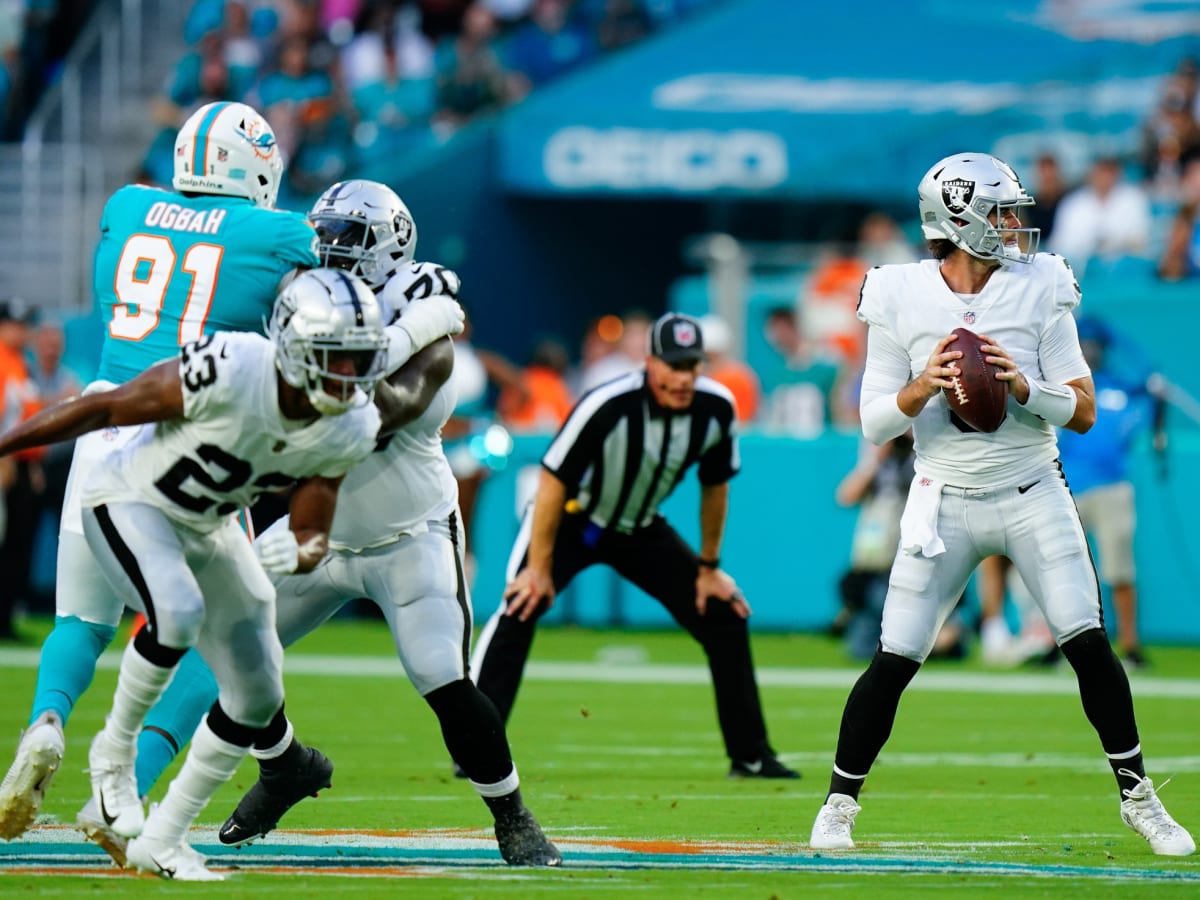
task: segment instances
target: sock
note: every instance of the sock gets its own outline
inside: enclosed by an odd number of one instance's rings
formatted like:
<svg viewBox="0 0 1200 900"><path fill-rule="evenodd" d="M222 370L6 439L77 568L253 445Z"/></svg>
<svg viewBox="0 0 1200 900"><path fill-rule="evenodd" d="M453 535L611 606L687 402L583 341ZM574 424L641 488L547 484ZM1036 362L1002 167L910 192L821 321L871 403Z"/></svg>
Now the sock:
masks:
<svg viewBox="0 0 1200 900"><path fill-rule="evenodd" d="M496 707L480 689L468 679L461 679L430 692L424 698L438 717L445 744L452 757L476 786L497 784L514 775L515 771L503 721Z"/></svg>
<svg viewBox="0 0 1200 900"><path fill-rule="evenodd" d="M192 740L190 749L178 776L172 781L162 802L151 812L141 836L173 845L184 841L191 825L218 789L231 779L249 749L218 738L209 727L206 718L197 728Z"/></svg>
<svg viewBox="0 0 1200 900"><path fill-rule="evenodd" d="M1081 700L1085 714L1097 733L1117 780L1119 791L1132 787L1145 775L1131 691L1126 673L1113 651L1103 629L1090 629L1063 643L1060 648L1076 673ZM1133 776L1119 774L1122 769L1132 772Z"/></svg>
<svg viewBox="0 0 1200 900"><path fill-rule="evenodd" d="M874 762L890 735L901 695L920 667L917 661L878 650L867 669L855 684L848 698L842 717L833 773L831 777L830 792L845 794L856 799Z"/></svg>
<svg viewBox="0 0 1200 900"><path fill-rule="evenodd" d="M136 770L139 795L146 796L160 776L187 744L199 724L217 699L218 687L215 679L197 651L192 648L181 659L170 683L159 700L146 715L143 730L138 736Z"/></svg>
<svg viewBox="0 0 1200 900"><path fill-rule="evenodd" d="M30 719L30 725L43 713L49 711L56 713L64 727L75 704L90 685L94 677L96 662L114 638L116 631L114 627L85 622L78 617L56 617L55 626L42 644L35 694Z"/></svg>
<svg viewBox="0 0 1200 900"><path fill-rule="evenodd" d="M151 661L144 656L140 645L145 644L140 638L146 633L144 629L126 649L123 655L112 707L106 719L104 733L114 748L134 754L137 739L147 712L163 693L174 672L174 662L168 667Z"/></svg>
<svg viewBox="0 0 1200 900"><path fill-rule="evenodd" d="M259 761L261 770L265 773L292 769L305 755L306 748L294 737L294 728L281 707L266 727L261 730L250 750L251 754Z"/></svg>

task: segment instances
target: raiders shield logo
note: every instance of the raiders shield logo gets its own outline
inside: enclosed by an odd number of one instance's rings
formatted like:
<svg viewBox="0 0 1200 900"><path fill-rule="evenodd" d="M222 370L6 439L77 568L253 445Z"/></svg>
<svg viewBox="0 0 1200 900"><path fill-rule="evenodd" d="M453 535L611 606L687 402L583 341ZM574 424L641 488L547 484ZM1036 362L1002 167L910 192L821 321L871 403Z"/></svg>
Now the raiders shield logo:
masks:
<svg viewBox="0 0 1200 900"><path fill-rule="evenodd" d="M963 179L953 179L943 183L942 188L943 203L949 211L956 213L961 212L968 207L973 196L974 182Z"/></svg>
<svg viewBox="0 0 1200 900"><path fill-rule="evenodd" d="M413 224L411 220L404 216L396 216L394 220L394 224L398 242L401 247L408 244L412 236L413 228Z"/></svg>

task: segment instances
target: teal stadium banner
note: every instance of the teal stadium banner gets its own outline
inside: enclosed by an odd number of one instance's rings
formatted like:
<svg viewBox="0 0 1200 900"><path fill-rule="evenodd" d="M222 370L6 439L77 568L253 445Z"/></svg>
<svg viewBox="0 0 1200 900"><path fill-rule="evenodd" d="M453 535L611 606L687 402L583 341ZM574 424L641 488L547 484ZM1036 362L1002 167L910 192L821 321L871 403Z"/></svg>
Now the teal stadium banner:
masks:
<svg viewBox="0 0 1200 900"><path fill-rule="evenodd" d="M999 153L1018 167L1051 146L1070 163L1098 150L1133 149L1139 125L1154 107L1163 77L1185 56L1200 49L1200 18L1194 5L1135 2L1076 4L1023 0L999 5L940 0L812 4L786 0L729 0L659 37L540 90L506 115L499 124L499 174L507 191L532 195L732 196L771 199L888 198L911 193L912 175L950 152L973 149Z"/></svg>

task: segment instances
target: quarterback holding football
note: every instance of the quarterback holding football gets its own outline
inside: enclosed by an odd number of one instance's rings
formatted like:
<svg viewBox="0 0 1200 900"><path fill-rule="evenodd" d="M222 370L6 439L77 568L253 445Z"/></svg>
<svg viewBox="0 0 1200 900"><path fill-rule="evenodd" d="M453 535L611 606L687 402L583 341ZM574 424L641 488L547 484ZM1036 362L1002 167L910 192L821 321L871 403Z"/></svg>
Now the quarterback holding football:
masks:
<svg viewBox="0 0 1200 900"><path fill-rule="evenodd" d="M959 153L937 162L918 185L920 221L933 259L872 268L863 283L858 315L870 328L859 410L866 438L881 444L913 428L916 454L915 474L903 514L899 549L890 574L879 648L845 705L828 796L811 828L813 849L851 849L860 789L892 729L901 694L929 654L939 630L979 563L991 554L1009 556L1040 607L1063 654L1076 673L1083 709L1098 735L1117 782L1121 819L1160 855L1189 855L1196 849L1190 834L1168 815L1145 771L1129 683L1103 628L1099 585L1079 517L1058 460L1056 427L1086 433L1097 417L1093 381L1082 353L1072 313L1082 299L1078 283L1064 258L1038 253L1039 229L1023 227L1020 212L1034 203L1010 165L985 153Z"/></svg>

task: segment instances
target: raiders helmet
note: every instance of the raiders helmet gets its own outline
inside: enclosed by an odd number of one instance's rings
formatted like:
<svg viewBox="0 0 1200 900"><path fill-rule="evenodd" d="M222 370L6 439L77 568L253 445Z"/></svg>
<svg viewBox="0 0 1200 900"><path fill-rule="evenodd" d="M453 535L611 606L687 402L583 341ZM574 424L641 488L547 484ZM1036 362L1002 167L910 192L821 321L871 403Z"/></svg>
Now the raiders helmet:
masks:
<svg viewBox="0 0 1200 900"><path fill-rule="evenodd" d="M1028 263L1032 261L1040 243L1040 228L1005 227L1004 214L1019 215L1020 208L1034 205L1035 200L1024 189L1012 168L996 157L981 153L960 153L939 161L925 174L918 187L920 221L926 239L948 239L956 246L978 259Z"/></svg>

